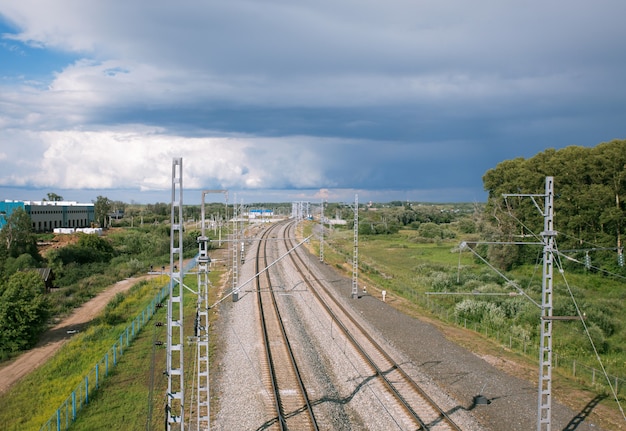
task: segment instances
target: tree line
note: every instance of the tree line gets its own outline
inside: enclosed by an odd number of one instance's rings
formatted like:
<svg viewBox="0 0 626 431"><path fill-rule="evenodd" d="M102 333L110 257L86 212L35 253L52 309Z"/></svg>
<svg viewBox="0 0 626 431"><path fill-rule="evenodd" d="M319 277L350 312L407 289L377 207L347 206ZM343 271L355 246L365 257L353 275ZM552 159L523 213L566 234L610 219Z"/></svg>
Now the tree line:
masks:
<svg viewBox="0 0 626 431"><path fill-rule="evenodd" d="M575 256L577 260L599 262L615 270L622 268L619 256L622 252L624 231L626 224L626 140L614 140L592 147L570 146L559 150L548 149L528 159L518 158L501 162L494 168L487 171L483 177L484 187L488 195L482 234L488 240L512 241L538 234L543 230L543 216L535 202L543 208L542 198L510 197L504 198L503 194L545 194L545 177L554 176L555 199L554 204L554 219L559 250ZM536 252L529 247L494 246L489 247L489 256L504 269L525 262L536 257Z"/></svg>
<svg viewBox="0 0 626 431"><path fill-rule="evenodd" d="M52 233L37 234L33 231L30 217L24 209L18 208L6 217L6 222L0 232L0 360L8 358L17 352L32 347L46 328L51 318L70 311L95 295L102 289L119 280L148 270L150 266L161 267L169 262L170 242L170 227L166 224L150 224L140 227L109 231L103 236L78 233L70 244L48 250L43 256L39 251L38 243L54 240ZM198 249L197 238L201 232L191 229L184 232L183 245L186 257L194 256ZM50 268L55 275L54 292L47 292L45 284L37 268ZM98 197L100 221L105 222L105 216L114 203L103 197ZM146 217L162 217L146 210Z"/></svg>

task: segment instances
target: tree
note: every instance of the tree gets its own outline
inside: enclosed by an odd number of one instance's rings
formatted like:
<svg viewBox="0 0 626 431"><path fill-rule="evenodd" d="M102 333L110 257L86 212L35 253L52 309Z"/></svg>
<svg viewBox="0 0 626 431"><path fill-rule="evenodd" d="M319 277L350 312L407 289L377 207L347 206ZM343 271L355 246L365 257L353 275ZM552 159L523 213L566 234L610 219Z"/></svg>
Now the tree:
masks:
<svg viewBox="0 0 626 431"><path fill-rule="evenodd" d="M25 349L33 345L44 326L48 315L47 299L44 294L45 290L44 282L37 272L29 271L27 272L17 272L10 277L0 296L0 337L0 356L5 356L10 353Z"/></svg>
<svg viewBox="0 0 626 431"><path fill-rule="evenodd" d="M486 213L492 216L492 224L497 228L490 231L499 234L494 240L506 241L531 232L538 234L543 228L543 220L533 201L526 197L510 197L504 200L502 194L543 194L545 190L544 184L546 175L554 177L555 185L554 211L558 218L559 244L562 249L604 248L613 250L605 256L615 259L615 249L622 249L626 215L626 141L615 140L592 148L572 146L559 150L549 149L529 159L519 158L502 162L483 176L484 188L490 193ZM525 262L532 255L520 249L518 256L510 255L506 258L508 264L515 257L515 264ZM509 254L501 250L500 255Z"/></svg>
<svg viewBox="0 0 626 431"><path fill-rule="evenodd" d="M37 248L37 242L36 237L33 231L30 217L23 208L17 208L7 217L5 226L0 231L0 242L6 253L6 257L11 257L16 258L24 253L28 253L36 259L41 260Z"/></svg>
<svg viewBox="0 0 626 431"><path fill-rule="evenodd" d="M39 267L41 263L31 255L27 253L25 253L16 258L11 257L7 258L4 267L5 275L9 276L19 271L24 270L31 269Z"/></svg>
<svg viewBox="0 0 626 431"><path fill-rule="evenodd" d="M63 197L55 193L54 193L50 192L52 193L47 193L47 199L44 199L45 202L45 200L52 201L62 201L64 200Z"/></svg>
<svg viewBox="0 0 626 431"><path fill-rule="evenodd" d="M98 196L94 204L94 216L100 227L106 227L106 221L107 217L111 210L112 205L112 201L108 198L103 196Z"/></svg>

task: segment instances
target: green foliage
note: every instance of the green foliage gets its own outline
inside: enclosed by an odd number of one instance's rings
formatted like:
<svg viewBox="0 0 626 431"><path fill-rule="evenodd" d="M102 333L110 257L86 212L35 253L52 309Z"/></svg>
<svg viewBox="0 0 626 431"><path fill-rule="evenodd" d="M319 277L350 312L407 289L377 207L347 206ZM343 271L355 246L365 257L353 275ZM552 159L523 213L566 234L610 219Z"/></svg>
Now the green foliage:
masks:
<svg viewBox="0 0 626 431"><path fill-rule="evenodd" d="M94 215L96 220L100 227L107 227L107 219L108 215L111 211L112 206L112 202L109 198L102 196L98 196L94 204Z"/></svg>
<svg viewBox="0 0 626 431"><path fill-rule="evenodd" d="M366 285L384 289L406 299L422 313L432 312L454 321L450 316L465 320L469 329L477 326L481 334L486 327L506 338L506 344L523 351L527 348L536 349L539 343L540 309L536 304L541 302L541 247L528 246L518 253L532 257L528 265L518 265L504 272L511 283L468 252L458 253L458 242L444 239L428 242L416 231L405 229L394 235L379 235L362 238L359 243L360 275L369 278ZM619 376L626 376L626 327L623 323L625 308L623 282L592 271L580 273L566 271L567 283L555 274L553 303L555 316L576 316L578 311L570 296L571 292L589 327L590 335L603 358L612 358L610 373ZM594 366L592 347L580 321L559 321L554 324L554 349L557 354ZM329 263L345 270L348 266L339 264L351 260L351 232L336 231L328 239L334 251L324 254ZM460 223L445 224L463 239ZM490 252L486 246L475 248L487 257ZM517 288L522 289L534 302L519 293ZM503 249L501 254L515 253L514 247L507 252Z"/></svg>
<svg viewBox="0 0 626 431"><path fill-rule="evenodd" d="M37 248L37 238L32 229L31 221L30 217L23 208L17 208L7 217L5 225L0 230L0 262L8 258L16 258L24 254L30 254L36 261L41 261Z"/></svg>
<svg viewBox="0 0 626 431"><path fill-rule="evenodd" d="M482 176L484 185L489 194L486 214L492 215L487 224L482 225L483 233L486 240L510 241L514 238L532 232L538 235L543 229L543 217L529 197L510 197L504 200L502 194L545 194L545 176L554 176L555 194L554 210L558 219L557 230L565 235L559 235L559 249L593 249L594 261L626 274L626 269L617 267L617 248L623 246L623 237L626 226L626 140L615 140L592 148L572 146L559 150L549 149L529 159L519 158L502 162ZM497 264L503 268L530 262L534 255L521 248L517 256L509 256L504 260L501 253L493 252ZM611 253L595 252L603 247L612 249ZM572 262L565 262L569 269L573 267Z"/></svg>
<svg viewBox="0 0 626 431"><path fill-rule="evenodd" d="M32 346L37 340L39 333L45 324L48 312L44 283L39 274L33 271L27 272L17 272L10 277L0 296L0 335L0 358L6 357L10 354Z"/></svg>
<svg viewBox="0 0 626 431"><path fill-rule="evenodd" d="M68 312L93 297L103 289L119 280L148 270L152 266L159 268L169 262L170 226L161 221L168 221L170 206L162 203L140 206L111 201L106 197L98 196L95 205L96 218L104 227L111 209L124 209L126 215L138 217L138 227L110 230L106 232L106 236L79 234L76 243L48 250L44 262L37 252L37 236L33 234L30 218L24 211L17 210L12 213L7 224L0 232L0 293L6 290L8 277L20 270L46 266L54 270L56 288L46 295L50 316L54 317ZM183 231L184 258L190 258L198 252L197 238L201 233L195 229ZM109 323L113 324L126 318L117 311L110 311L106 318ZM216 204L214 210L222 215L225 211L224 204ZM54 239L51 233L39 238L43 241L50 241ZM43 330L43 326L34 325L32 329L36 332ZM188 215L198 216L196 209L188 211ZM6 307L0 295L0 307ZM22 343L17 348L22 348L29 343ZM7 355L3 354L0 360Z"/></svg>
<svg viewBox="0 0 626 431"><path fill-rule="evenodd" d="M19 271L30 269L38 268L40 266L41 262L33 257L31 254L26 253L21 255L16 258L10 257L6 259L4 267L5 267L5 275L9 276Z"/></svg>
<svg viewBox="0 0 626 431"><path fill-rule="evenodd" d="M431 284L433 290L439 292L450 292L453 285L452 278L449 273L440 271L436 271L430 274Z"/></svg>
<svg viewBox="0 0 626 431"><path fill-rule="evenodd" d="M53 251L47 256L50 262L56 263L57 266L75 264L81 265L95 263L101 263L110 261L115 254L115 250L108 240L95 235L79 234L79 238L78 242Z"/></svg>
<svg viewBox="0 0 626 431"><path fill-rule="evenodd" d="M56 410L79 384L84 384L84 376L91 371L90 382L93 391L93 369L97 361L101 361L105 352L115 343L119 341L120 334L139 313L147 307L154 297L157 287L162 287L161 282L154 281L149 283L144 282L136 284L128 293L115 296L114 303L109 309L123 316L114 327L101 319L96 318L89 327L74 336L64 345L60 351L38 368L26 376L6 393L0 395L0 421L3 425L2 429L13 430L39 429L49 418L55 414ZM134 362L130 372L141 380L145 374L137 372L137 364L145 370L151 366L149 362ZM121 418L117 418L120 422L116 428L127 429L127 423ZM148 343L152 344L151 331L142 331L149 335ZM145 405L145 381L142 381L144 388L142 401ZM127 352L122 356L118 355L118 361L123 360ZM103 378L103 367L99 378ZM100 392L96 391L94 396L97 397ZM118 369L113 369L112 374L116 373ZM110 427L111 421L105 421Z"/></svg>
<svg viewBox="0 0 626 431"><path fill-rule="evenodd" d="M473 220L469 219L463 219L458 222L459 229L461 233L468 234L477 232L477 228L476 224Z"/></svg>
<svg viewBox="0 0 626 431"><path fill-rule="evenodd" d="M109 237L113 245L119 254L124 255L128 255L139 256L145 258L151 258L169 253L169 231L159 228L152 228L150 229L126 229L123 231L110 234Z"/></svg>
<svg viewBox="0 0 626 431"><path fill-rule="evenodd" d="M497 304L487 301L482 301L471 299L465 299L456 305L454 311L457 317L468 320L485 324L493 328L501 327L506 322L506 314Z"/></svg>
<svg viewBox="0 0 626 431"><path fill-rule="evenodd" d="M47 199L43 199L44 201L48 200L49 201L62 201L64 200L63 197L55 193L51 192L47 193Z"/></svg>
<svg viewBox="0 0 626 431"><path fill-rule="evenodd" d="M442 238L442 230L440 226L436 224L431 222L423 223L419 226L418 231L421 236L427 238Z"/></svg>

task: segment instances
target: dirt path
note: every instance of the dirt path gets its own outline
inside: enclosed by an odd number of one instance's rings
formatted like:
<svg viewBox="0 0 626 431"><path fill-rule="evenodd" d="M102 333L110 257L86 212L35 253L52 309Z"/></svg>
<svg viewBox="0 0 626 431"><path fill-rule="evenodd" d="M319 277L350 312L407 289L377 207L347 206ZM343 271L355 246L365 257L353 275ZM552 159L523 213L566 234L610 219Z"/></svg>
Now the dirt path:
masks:
<svg viewBox="0 0 626 431"><path fill-rule="evenodd" d="M139 277L122 280L111 286L78 308L69 316L43 334L35 347L23 353L10 362L1 366L0 371L0 393L4 393L20 379L47 361L75 332L81 330L96 316L101 312L117 293L124 292L140 281L155 276L147 275Z"/></svg>

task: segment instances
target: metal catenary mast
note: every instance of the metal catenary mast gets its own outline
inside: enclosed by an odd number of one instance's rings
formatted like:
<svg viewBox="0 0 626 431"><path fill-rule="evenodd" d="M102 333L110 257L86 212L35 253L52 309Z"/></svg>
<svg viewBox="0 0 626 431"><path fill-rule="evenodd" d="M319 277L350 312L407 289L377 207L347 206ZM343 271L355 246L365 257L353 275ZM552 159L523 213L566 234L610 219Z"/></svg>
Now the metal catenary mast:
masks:
<svg viewBox="0 0 626 431"><path fill-rule="evenodd" d="M320 206L320 239L319 260L320 262L324 262L324 201L322 198Z"/></svg>
<svg viewBox="0 0 626 431"><path fill-rule="evenodd" d="M358 298L358 228L359 230L358 221L358 196L359 195L355 194L354 211L354 229L353 264L352 291L351 294L352 298Z"/></svg>
<svg viewBox="0 0 626 431"><path fill-rule="evenodd" d="M184 431L184 405L183 346L183 211L183 201L182 158L173 158L172 163L172 180L170 234L170 276L167 321L167 339L166 372L168 379L168 384L166 396L166 427L168 431L174 429Z"/></svg>
<svg viewBox="0 0 626 431"><path fill-rule="evenodd" d="M544 430L551 431L552 356L552 334L553 300L553 254L555 247L555 238L557 233L554 229L553 209L554 193L554 186L553 177L547 177L545 188L544 221L544 230L541 234L544 243L543 256L542 299L542 306L539 368L538 416L537 427L538 431Z"/></svg>
<svg viewBox="0 0 626 431"><path fill-rule="evenodd" d="M198 430L210 430L210 398L209 359L209 298L208 294L209 284L209 268L211 260L208 254L208 246L209 240L205 233L206 218L205 211L205 196L210 193L224 193L227 207L228 197L228 190L204 190L201 197L201 234L197 239L199 250L197 259L198 269L197 279L198 289L198 299L195 330L197 349L197 368L196 372L197 382L197 395L196 416Z"/></svg>
<svg viewBox="0 0 626 431"><path fill-rule="evenodd" d="M239 287L238 289L239 273L238 275L239 267L238 257L239 243L238 239L239 231L239 227L237 219L238 215L238 212L236 200L236 195L233 204L232 234L231 235L232 279L232 298L233 302L239 301Z"/></svg>
<svg viewBox="0 0 626 431"><path fill-rule="evenodd" d="M544 229L541 234L543 246L542 296L541 309L540 336L539 377L538 392L538 406L537 431L551 431L552 385L552 326L554 318L553 313L553 281L554 253L556 249L555 240L557 233L554 229L554 177L548 176L545 181L545 191L544 195L532 194L506 194L505 197L512 196L523 196L530 197L537 208L542 213L544 220ZM534 197L544 197L544 207L542 211Z"/></svg>

